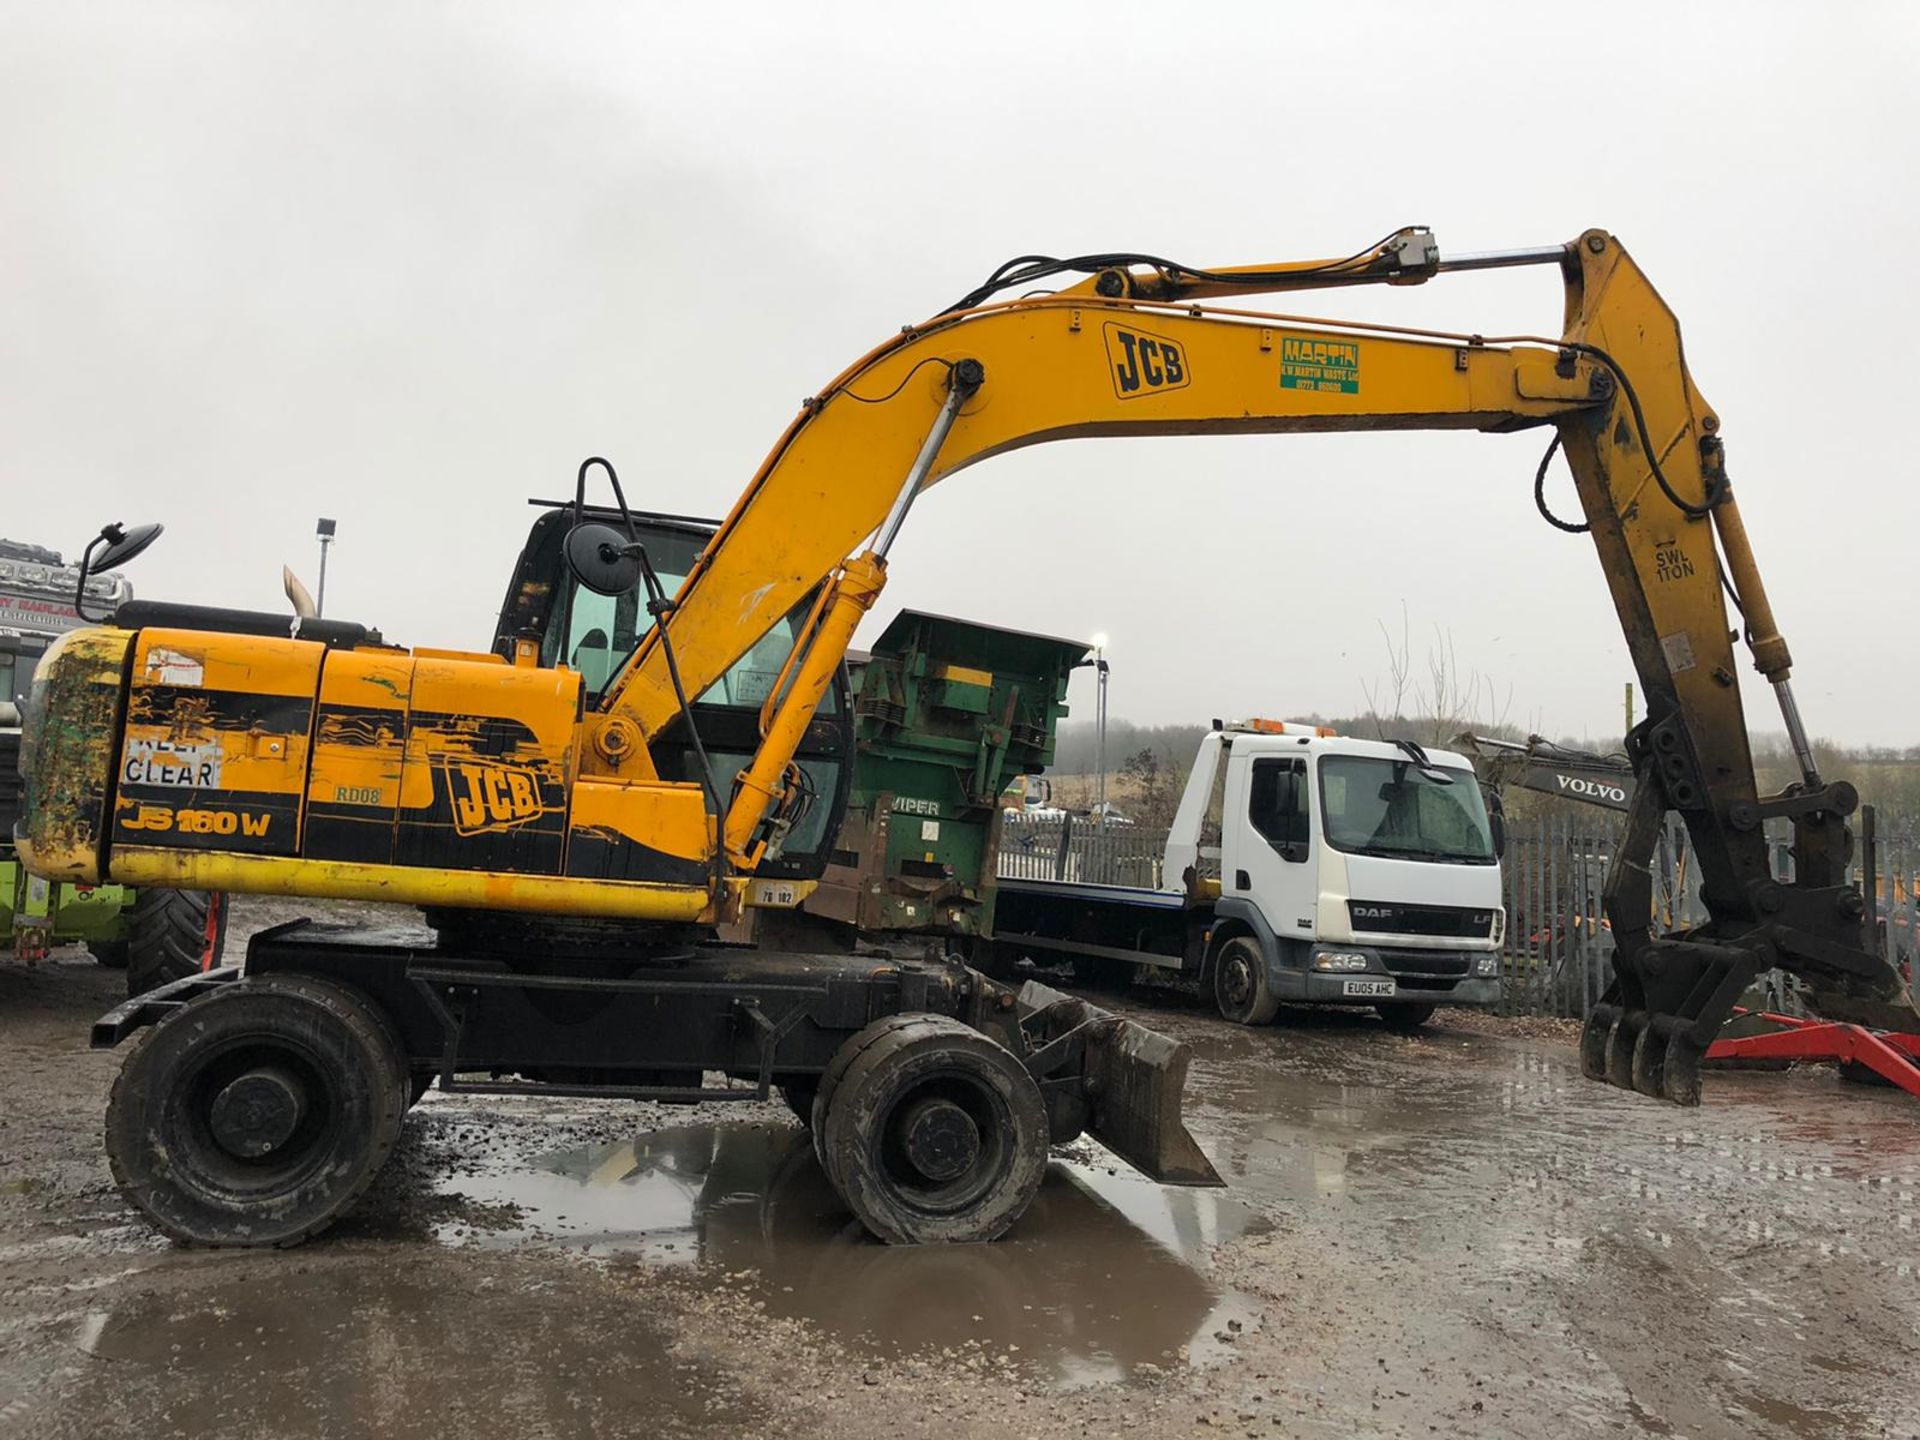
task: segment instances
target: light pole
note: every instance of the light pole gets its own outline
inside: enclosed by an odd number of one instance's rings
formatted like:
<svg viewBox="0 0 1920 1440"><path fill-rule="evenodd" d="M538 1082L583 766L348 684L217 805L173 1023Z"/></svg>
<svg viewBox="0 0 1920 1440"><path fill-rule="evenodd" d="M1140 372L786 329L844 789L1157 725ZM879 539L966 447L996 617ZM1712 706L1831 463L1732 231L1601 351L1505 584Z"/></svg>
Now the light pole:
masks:
<svg viewBox="0 0 1920 1440"><path fill-rule="evenodd" d="M334 519L323 517L318 519L316 532L320 545L318 591L315 602L316 618L324 616L324 607L328 550L336 535L336 523Z"/></svg>
<svg viewBox="0 0 1920 1440"><path fill-rule="evenodd" d="M1102 632L1092 638L1097 683L1096 714L1096 795L1095 811L1097 828L1104 828L1107 816L1107 770L1106 747L1108 676L1110 668L1104 658L1104 650L1109 638Z"/></svg>

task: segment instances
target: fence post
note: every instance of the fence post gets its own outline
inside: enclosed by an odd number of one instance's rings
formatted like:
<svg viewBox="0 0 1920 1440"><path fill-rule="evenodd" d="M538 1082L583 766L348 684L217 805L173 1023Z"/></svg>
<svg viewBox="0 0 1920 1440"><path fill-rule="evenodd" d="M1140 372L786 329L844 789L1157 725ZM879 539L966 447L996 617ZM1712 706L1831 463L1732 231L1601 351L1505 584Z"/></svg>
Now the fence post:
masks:
<svg viewBox="0 0 1920 1440"><path fill-rule="evenodd" d="M1879 925L1878 874L1878 843L1875 805L1868 804L1861 807L1861 859L1867 932L1884 956L1886 948Z"/></svg>

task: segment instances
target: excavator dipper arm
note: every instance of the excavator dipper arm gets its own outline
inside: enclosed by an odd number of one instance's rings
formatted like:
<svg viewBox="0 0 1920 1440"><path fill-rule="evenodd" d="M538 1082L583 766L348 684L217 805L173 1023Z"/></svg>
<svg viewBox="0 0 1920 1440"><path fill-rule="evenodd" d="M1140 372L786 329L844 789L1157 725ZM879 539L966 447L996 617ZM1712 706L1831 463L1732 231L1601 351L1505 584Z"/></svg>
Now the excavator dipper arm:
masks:
<svg viewBox="0 0 1920 1440"><path fill-rule="evenodd" d="M1818 777L1788 683L1790 668L1725 475L1719 421L1687 374L1678 323L1642 272L1610 234L1592 230L1567 246L1446 261L1423 231L1409 231L1349 260L1220 272L1069 262L1094 274L1066 293L955 309L888 341L822 389L782 436L681 588L668 625L686 688L698 692L817 585L827 588L781 694L768 702L761 750L737 787L723 831L728 858L749 869L777 829L790 748L885 576L885 551L918 491L979 460L1022 446L1077 436L1556 427L1649 708L1629 742L1640 784L1624 853L1608 888L1620 978L1590 1025L1584 1048L1588 1073L1688 1104L1698 1099L1698 1059L1754 972L1780 964L1808 978L1821 1009L1836 1018L1912 1028L1916 1018L1892 970L1868 946L1859 894L1843 882L1853 790ZM1449 269L1551 262L1566 280L1566 319L1558 339L1423 332L1200 304L1200 297L1366 283L1416 283ZM1804 778L1781 796L1758 796L1722 586L1735 598L1756 666L1775 687ZM1682 814L1699 855L1711 924L1684 937L1653 937L1645 869L1662 812ZM678 713L657 631L638 650L588 726L630 737L589 748L606 766ZM1761 822L1786 816L1795 824L1799 876L1790 884L1770 877Z"/></svg>

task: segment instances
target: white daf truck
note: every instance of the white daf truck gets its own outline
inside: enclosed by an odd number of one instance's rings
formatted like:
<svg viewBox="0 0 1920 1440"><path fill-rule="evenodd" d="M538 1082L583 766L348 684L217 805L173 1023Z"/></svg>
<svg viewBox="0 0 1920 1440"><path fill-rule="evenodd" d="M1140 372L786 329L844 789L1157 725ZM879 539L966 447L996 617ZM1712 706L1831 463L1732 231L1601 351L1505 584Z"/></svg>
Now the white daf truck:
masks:
<svg viewBox="0 0 1920 1440"><path fill-rule="evenodd" d="M1470 762L1454 752L1335 735L1322 728L1281 721L1217 727L1203 739L1164 850L1156 888L1087 883L1065 862L1057 879L999 878L994 926L995 962L1071 958L1079 971L1130 977L1138 965L1196 975L1227 1019L1250 1025L1269 1022L1282 1004L1373 1006L1390 1026L1411 1029L1427 1021L1437 1004L1492 1005L1500 995L1499 954L1505 920L1498 859L1504 843L1499 817L1489 815Z"/></svg>

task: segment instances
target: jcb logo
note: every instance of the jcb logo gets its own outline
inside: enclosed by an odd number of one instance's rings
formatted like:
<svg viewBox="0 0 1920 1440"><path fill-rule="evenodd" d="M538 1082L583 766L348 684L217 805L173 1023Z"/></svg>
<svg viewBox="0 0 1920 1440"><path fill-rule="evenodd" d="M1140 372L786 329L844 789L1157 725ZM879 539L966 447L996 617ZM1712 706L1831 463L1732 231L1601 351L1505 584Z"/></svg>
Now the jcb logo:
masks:
<svg viewBox="0 0 1920 1440"><path fill-rule="evenodd" d="M1116 396L1125 399L1182 388L1190 383L1190 371L1182 344L1166 337L1107 323L1104 327L1105 342Z"/></svg>
<svg viewBox="0 0 1920 1440"><path fill-rule="evenodd" d="M537 780L530 770L486 762L443 760L440 769L445 778L456 834L463 836L508 830L536 819L544 809Z"/></svg>

